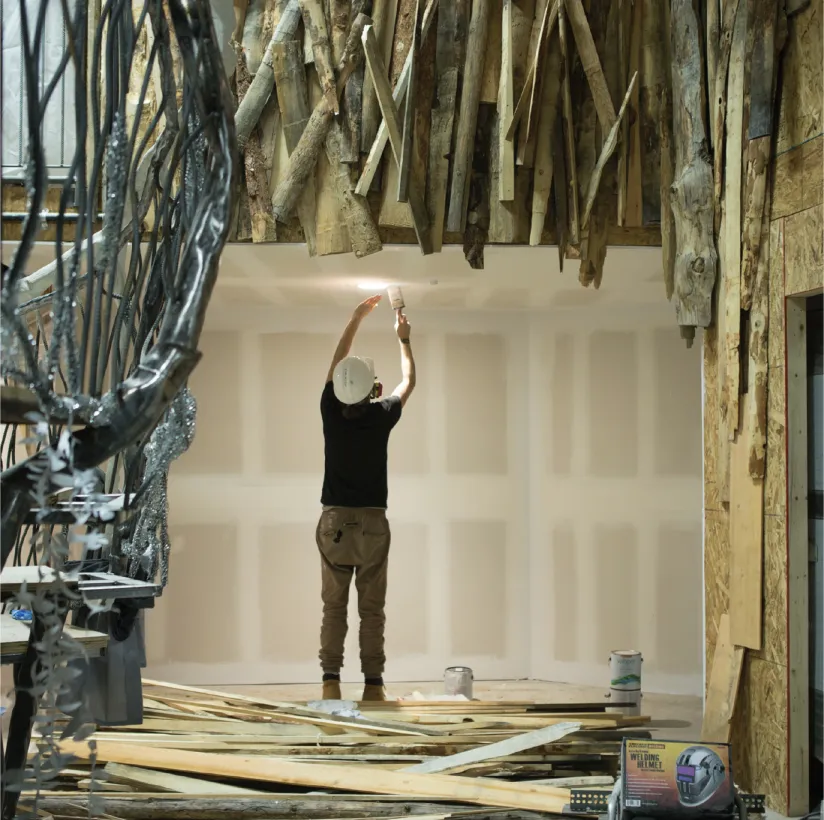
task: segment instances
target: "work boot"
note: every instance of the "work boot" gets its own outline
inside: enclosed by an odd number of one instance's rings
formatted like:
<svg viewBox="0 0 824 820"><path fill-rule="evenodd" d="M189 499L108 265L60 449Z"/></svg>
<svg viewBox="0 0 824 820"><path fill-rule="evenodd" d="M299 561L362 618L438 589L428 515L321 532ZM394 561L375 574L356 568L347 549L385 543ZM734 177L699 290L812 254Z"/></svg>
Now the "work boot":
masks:
<svg viewBox="0 0 824 820"><path fill-rule="evenodd" d="M323 681L322 694L322 700L342 700L341 695L340 680L327 680Z"/></svg>
<svg viewBox="0 0 824 820"><path fill-rule="evenodd" d="M386 701L388 700L384 686L381 685L365 684L363 692L362 701Z"/></svg>

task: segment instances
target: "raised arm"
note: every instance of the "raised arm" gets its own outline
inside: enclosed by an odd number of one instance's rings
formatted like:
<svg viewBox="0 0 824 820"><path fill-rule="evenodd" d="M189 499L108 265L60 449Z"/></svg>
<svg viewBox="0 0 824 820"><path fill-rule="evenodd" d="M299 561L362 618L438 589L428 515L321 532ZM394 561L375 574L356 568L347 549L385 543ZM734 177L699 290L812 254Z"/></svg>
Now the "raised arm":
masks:
<svg viewBox="0 0 824 820"><path fill-rule="evenodd" d="M326 382L332 381L334 370L338 363L348 356L356 334L361 322L377 305L381 301L382 295L375 295L365 300L357 306L345 328L336 348L331 365L326 378Z"/></svg>
<svg viewBox="0 0 824 820"><path fill-rule="evenodd" d="M395 326L399 341L401 357L402 380L392 393L393 396L398 396L403 407L414 389L416 382L416 369L410 341L410 328L408 320L401 310L398 310Z"/></svg>

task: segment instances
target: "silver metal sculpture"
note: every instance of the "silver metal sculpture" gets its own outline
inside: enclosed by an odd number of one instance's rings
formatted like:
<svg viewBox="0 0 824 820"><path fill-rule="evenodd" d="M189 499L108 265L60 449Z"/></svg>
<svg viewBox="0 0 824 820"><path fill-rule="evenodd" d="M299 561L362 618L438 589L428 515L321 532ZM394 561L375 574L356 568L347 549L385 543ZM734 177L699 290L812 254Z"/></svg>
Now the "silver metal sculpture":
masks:
<svg viewBox="0 0 824 820"><path fill-rule="evenodd" d="M15 817L20 784L41 786L65 765L57 747L61 736L83 737L85 724L102 722L80 695L95 688L80 685L88 666L81 647L62 632L67 613L110 632L110 659L135 636L141 607L167 583L169 558L166 487L169 465L189 446L194 432L195 403L185 383L200 357L197 347L232 213L236 171L235 108L207 0L113 0L99 3L99 19L90 18L94 4L76 0L0 0L4 31L13 12L19 24L26 138L25 180L27 203L17 250L3 271L0 316L2 321L3 435L0 487L2 566L35 564L64 572L42 593L23 588L15 594L16 606L33 611L30 644L15 673L16 698L3 768L3 820ZM43 209L49 178L43 140L43 122L58 87L73 95L75 153L61 178L60 207L52 214ZM44 30L55 13L62 19L64 49L46 78L43 72ZM44 221L55 227L54 259L36 272L24 275ZM39 753L26 769L26 749L38 703L62 712L69 720L38 719ZM160 104L148 123L140 116L150 83L161 83ZM137 50L148 49L145 73L134 81ZM15 453L25 435L28 456L18 461ZM69 74L89 82L64 83Z"/></svg>

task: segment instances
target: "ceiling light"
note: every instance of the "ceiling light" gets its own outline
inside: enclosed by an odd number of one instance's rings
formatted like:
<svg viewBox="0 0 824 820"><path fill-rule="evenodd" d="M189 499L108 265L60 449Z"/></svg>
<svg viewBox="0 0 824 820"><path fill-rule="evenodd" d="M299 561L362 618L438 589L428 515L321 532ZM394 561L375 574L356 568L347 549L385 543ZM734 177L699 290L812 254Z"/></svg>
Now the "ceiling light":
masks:
<svg viewBox="0 0 824 820"><path fill-rule="evenodd" d="M387 289L387 284L383 282L366 281L358 283L358 288L362 290L370 290L379 291Z"/></svg>

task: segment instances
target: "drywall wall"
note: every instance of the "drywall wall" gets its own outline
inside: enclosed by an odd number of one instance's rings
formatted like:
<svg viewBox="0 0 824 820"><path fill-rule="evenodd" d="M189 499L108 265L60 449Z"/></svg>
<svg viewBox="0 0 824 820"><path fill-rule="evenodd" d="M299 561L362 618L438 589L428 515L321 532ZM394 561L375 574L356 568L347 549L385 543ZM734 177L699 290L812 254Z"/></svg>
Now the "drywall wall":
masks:
<svg viewBox="0 0 824 820"><path fill-rule="evenodd" d="M393 531L387 629L388 679L438 680L449 663L469 664L480 678L536 677L605 684L608 650L632 644L645 651L647 685L667 692L701 692L701 597L700 358L682 347L667 308L623 311L572 310L549 313L418 311L410 307L419 385L390 441L390 519ZM202 346L205 355L191 382L199 404L195 444L172 468L170 492L173 549L170 586L147 620L150 674L199 683L304 681L316 678L320 610L319 562L314 541L323 465L319 397L333 349L347 317L344 311L284 311L262 305L208 322ZM401 375L390 309L383 305L364 324L353 350L372 357L389 390ZM353 591L344 679L358 680L357 625Z"/></svg>

